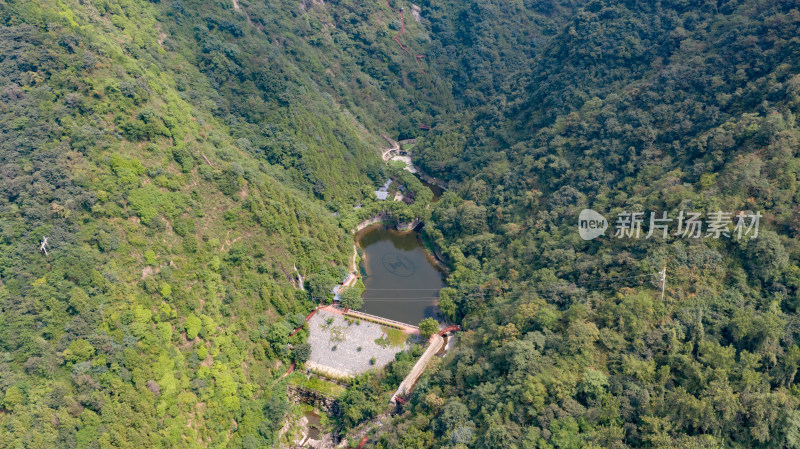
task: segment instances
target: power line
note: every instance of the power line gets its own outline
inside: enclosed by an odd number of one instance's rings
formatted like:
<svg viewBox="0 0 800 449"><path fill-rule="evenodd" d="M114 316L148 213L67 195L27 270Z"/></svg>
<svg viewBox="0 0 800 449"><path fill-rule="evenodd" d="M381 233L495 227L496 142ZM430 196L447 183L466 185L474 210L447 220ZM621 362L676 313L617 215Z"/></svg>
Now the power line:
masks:
<svg viewBox="0 0 800 449"><path fill-rule="evenodd" d="M660 273L609 279L579 284L575 283L569 284L552 284L547 286L543 286L537 289L533 289L531 290L541 292L553 287L563 286L578 285L597 284L605 282L615 282L619 280L627 280L648 277L652 277L661 273ZM366 301L430 301L438 298L403 297L395 298L376 298L362 297ZM485 297L496 294L494 292L490 292L474 292L461 295L463 297L471 297L475 298L480 297ZM615 286L609 285L604 287L593 287L591 290L597 291L611 289L623 286ZM409 290L419 290L417 289L406 289ZM396 290L405 290L403 289L393 289Z"/></svg>
<svg viewBox="0 0 800 449"><path fill-rule="evenodd" d="M566 286L573 285L577 286L582 285L592 285L602 283L641 278L651 277L662 274L660 273L648 274L611 278L580 282L572 282L565 284L550 284L541 288L545 288L555 286ZM438 291L446 287L440 287L438 288L367 288L368 291Z"/></svg>
<svg viewBox="0 0 800 449"><path fill-rule="evenodd" d="M645 274L643 275L637 275L633 276L619 277L603 279L599 279L591 281L577 282L572 282L569 284L577 285L575 286L582 285L591 285L600 283L611 282L615 282L619 280L625 280L641 278L652 277L656 274Z"/></svg>
<svg viewBox="0 0 800 449"><path fill-rule="evenodd" d="M368 301L375 300L402 300L406 299L413 300L428 300L439 299L435 296L430 296L428 297L378 297L376 298L364 297L361 298ZM486 296L484 295L474 295L469 294L461 296Z"/></svg>
<svg viewBox="0 0 800 449"><path fill-rule="evenodd" d="M592 280L584 281L568 281L559 279L565 283L550 284L533 288L529 287L525 290L539 292L553 288L575 286L575 287L592 286L603 284L636 279L651 278L658 281L662 299L664 298L666 279L666 267L655 273ZM372 288L366 289L370 292L375 291L438 291L449 286L444 286L439 288ZM194 274L195 275L207 274L207 270L193 269L182 270L177 268L175 271L188 275ZM365 300L380 300L393 301L402 299L405 300L429 300L425 298L382 298L372 299L364 297ZM603 287L593 287L589 290L606 290L612 288L621 286L609 286ZM474 292L471 296L485 296L491 294L488 292L480 293ZM197 279L203 281L202 276L197 276Z"/></svg>

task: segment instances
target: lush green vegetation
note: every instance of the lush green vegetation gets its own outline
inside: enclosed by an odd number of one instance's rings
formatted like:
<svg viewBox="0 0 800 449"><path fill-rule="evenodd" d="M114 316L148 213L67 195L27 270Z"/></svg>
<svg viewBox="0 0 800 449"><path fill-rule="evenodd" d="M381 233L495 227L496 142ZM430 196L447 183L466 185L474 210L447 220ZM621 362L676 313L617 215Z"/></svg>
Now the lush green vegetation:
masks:
<svg viewBox="0 0 800 449"><path fill-rule="evenodd" d="M389 429L371 436L374 447L531 448L626 447L800 447L799 324L800 262L800 11L795 3L760 0L700 2L421 0L421 21L403 1L328 2L168 0L0 1L0 382L0 442L7 447L271 447L292 408L285 391L287 381L340 396L345 430L380 414L423 348L402 354L383 372L360 376L346 392L297 373L282 379L292 361L301 366L310 357L303 317L347 274L355 224L380 213L397 222L425 221L425 240L449 266L448 287L440 292L440 310L463 328L455 351L423 377ZM579 239L576 216L586 206L612 217L622 211L761 211L759 239ZM427 172L450 182L450 189L434 204L430 190L398 164L382 165L383 133L395 138L417 137L413 155ZM376 201L373 190L392 177L409 201ZM654 274L665 266L668 276L664 302ZM396 44L401 6L407 26ZM400 333L387 327L387 345ZM47 255L38 250L47 236Z"/></svg>
<svg viewBox="0 0 800 449"><path fill-rule="evenodd" d="M286 378L289 383L302 387L318 391L337 398L343 395L346 390L343 386L320 378L315 376L311 376L307 377L305 374L298 372L294 372Z"/></svg>
<svg viewBox="0 0 800 449"><path fill-rule="evenodd" d="M402 381L412 369L418 357L424 352L424 348L419 345L413 345L409 352L401 352L396 355L396 360L386 367L382 373L368 372L354 379L349 390L339 399L342 410L341 424L347 428L351 428L358 424L375 417L386 411L390 398Z"/></svg>
<svg viewBox="0 0 800 449"><path fill-rule="evenodd" d="M402 347L405 345L409 335L399 329L385 325L380 326L384 334L381 337L375 340L376 343L384 347Z"/></svg>
<svg viewBox="0 0 800 449"><path fill-rule="evenodd" d="M246 105L252 90L235 93L221 87L223 54L244 53L221 41L201 52L195 39L219 37L220 30L191 32L201 19L183 11L205 11L199 3L95 2L3 2L0 11L2 108L0 239L0 407L0 440L13 447L222 446L264 447L274 440L290 404L277 380L291 360L303 361L307 354L286 349L289 342L301 348L307 332L287 338L314 304L309 293L297 290L296 271L311 278L344 271L353 246L348 234L317 198L348 200L372 182L364 173L383 178L374 147L379 140L359 125L328 96L312 93L276 100L277 94L259 86L260 105ZM257 120L225 107L233 103L253 114L270 110L258 119L260 129L275 129L277 134L258 136L236 120ZM277 146L276 140L300 154L291 162L263 149ZM48 255L37 250L43 237L48 237ZM230 71L253 69L256 59ZM251 84L241 77L232 83L243 88ZM282 101L275 109L261 104ZM251 50L258 42L242 41Z"/></svg>
<svg viewBox="0 0 800 449"><path fill-rule="evenodd" d="M437 371L422 379L392 432L373 439L382 447L572 448L583 447L798 447L800 443L797 308L800 293L798 223L800 196L799 110L798 11L795 5L757 1L704 3L589 1L517 73L514 83L493 83L494 97L441 123L414 146L422 166L431 173L457 182L435 207L426 230L453 268L442 296L442 311L466 328L452 357ZM578 214L585 206L603 212L611 221L621 210L668 212L674 219L680 211L760 211L764 214L758 239L580 239L576 227ZM665 265L668 273L665 299L662 303L656 274ZM453 27L480 28L487 22L450 20ZM513 49L496 46L498 56ZM481 11L485 3L468 2ZM500 66L497 76L509 76Z"/></svg>
<svg viewBox="0 0 800 449"><path fill-rule="evenodd" d="M358 286L351 286L341 291L340 296L339 304L346 309L359 309L363 307L364 303L362 296L364 290Z"/></svg>
<svg viewBox="0 0 800 449"><path fill-rule="evenodd" d="M419 324L420 333L423 337L428 338L439 331L438 323L435 319L431 318L424 318Z"/></svg>

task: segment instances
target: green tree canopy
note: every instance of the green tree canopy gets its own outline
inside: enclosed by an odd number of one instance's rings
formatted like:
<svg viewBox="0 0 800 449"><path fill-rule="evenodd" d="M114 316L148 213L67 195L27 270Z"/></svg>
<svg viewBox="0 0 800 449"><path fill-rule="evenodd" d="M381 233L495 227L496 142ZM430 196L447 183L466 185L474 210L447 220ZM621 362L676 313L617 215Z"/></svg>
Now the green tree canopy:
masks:
<svg viewBox="0 0 800 449"><path fill-rule="evenodd" d="M439 324L437 320L433 318L424 318L419 324L420 333L423 337L428 338L435 333L439 332Z"/></svg>
<svg viewBox="0 0 800 449"><path fill-rule="evenodd" d="M339 303L343 307L350 309L359 309L363 307L364 303L362 296L362 291L356 286L346 288L339 293L340 299Z"/></svg>

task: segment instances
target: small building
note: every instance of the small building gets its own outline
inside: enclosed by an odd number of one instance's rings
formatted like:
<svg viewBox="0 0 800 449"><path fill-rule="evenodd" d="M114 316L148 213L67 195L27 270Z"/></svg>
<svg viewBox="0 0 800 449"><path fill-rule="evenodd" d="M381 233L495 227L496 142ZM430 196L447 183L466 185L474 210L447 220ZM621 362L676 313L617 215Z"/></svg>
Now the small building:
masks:
<svg viewBox="0 0 800 449"><path fill-rule="evenodd" d="M375 192L377 199L381 201L385 201L388 197L388 191L390 186L392 182L392 179L388 179L382 187L381 187L377 190Z"/></svg>
<svg viewBox="0 0 800 449"><path fill-rule="evenodd" d="M353 273L349 273L342 282L342 283L337 285L333 287L332 292L334 295L333 301L337 301L341 300L339 292L340 293L344 287L348 286L355 281L356 275Z"/></svg>

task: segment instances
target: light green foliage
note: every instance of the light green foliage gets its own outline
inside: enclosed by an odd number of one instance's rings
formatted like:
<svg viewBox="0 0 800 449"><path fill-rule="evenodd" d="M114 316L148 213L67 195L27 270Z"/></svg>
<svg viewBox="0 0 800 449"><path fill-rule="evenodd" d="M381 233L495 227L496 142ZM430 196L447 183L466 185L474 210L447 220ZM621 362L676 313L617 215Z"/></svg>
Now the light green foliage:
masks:
<svg viewBox="0 0 800 449"><path fill-rule="evenodd" d="M167 342L171 341L172 333L172 328L169 322L161 322L156 325L157 330L158 334L162 340L162 341Z"/></svg>
<svg viewBox="0 0 800 449"><path fill-rule="evenodd" d="M12 384L5 392L3 400L3 405L7 410L14 411L16 407L24 401L23 395L20 389Z"/></svg>
<svg viewBox="0 0 800 449"><path fill-rule="evenodd" d="M399 348L404 346L409 336L401 330L386 326L380 326L383 332L382 336L375 340L375 343L383 347L392 347Z"/></svg>
<svg viewBox="0 0 800 449"><path fill-rule="evenodd" d="M184 326L186 333L186 337L191 340L197 337L202 327L202 322L196 315L192 314L185 319Z"/></svg>
<svg viewBox="0 0 800 449"><path fill-rule="evenodd" d="M334 397L340 397L346 390L345 388L338 384L313 376L308 377L304 374L300 372L295 372L287 377L287 381L290 383L322 392Z"/></svg>
<svg viewBox="0 0 800 449"><path fill-rule="evenodd" d="M433 318L424 318L419 324L420 333L423 337L428 338L435 333L437 333L439 329L439 324L437 320Z"/></svg>
<svg viewBox="0 0 800 449"><path fill-rule="evenodd" d="M161 193L154 185L148 184L146 187L134 189L130 192L128 199L132 207L144 224L149 223L158 213L158 207L161 200Z"/></svg>
<svg viewBox="0 0 800 449"><path fill-rule="evenodd" d="M439 291L439 296L438 307L442 312L448 319L453 320L456 318L457 306L456 307L455 297L457 294L456 290L449 288L444 288Z"/></svg>
<svg viewBox="0 0 800 449"><path fill-rule="evenodd" d="M64 353L64 357L67 362L76 363L85 362L95 355L95 348L87 340L79 339L72 342Z"/></svg>
<svg viewBox="0 0 800 449"><path fill-rule="evenodd" d="M72 293L68 301L69 306L78 314L86 313L91 306L91 300L84 290L78 287L72 288Z"/></svg>
<svg viewBox="0 0 800 449"><path fill-rule="evenodd" d="M151 266L155 266L157 263L156 255L154 251L150 249L146 251L144 255L146 264Z"/></svg>
<svg viewBox="0 0 800 449"><path fill-rule="evenodd" d="M601 372L591 369L586 369L583 374L583 378L579 386L579 390L585 394L597 397L604 393L608 386L608 377Z"/></svg>
<svg viewBox="0 0 800 449"><path fill-rule="evenodd" d="M0 136L0 230L0 382L4 411L0 413L0 441L10 447L273 447L290 408L280 367L302 357L304 331L289 339L294 314L306 315L342 279L352 248L350 228L381 211L395 221L425 220L424 238L451 268L439 305L448 319L465 327L453 352L418 382L406 410L371 439L374 447L702 447L761 448L798 446L796 313L800 303L798 158L800 91L796 45L798 12L793 2L486 2L445 0L422 3L418 22L406 2L389 0L394 9L404 8L406 28L396 43L400 14L382 2L240 2L239 11L226 1L6 1L0 9ZM584 206L611 216L620 211L762 211L761 238L753 241L661 239L581 241L574 220ZM344 429L376 416L422 351L416 347L379 372L361 376L340 397ZM384 133L393 138L419 137L413 148L415 163L451 185L438 204L415 177L378 159ZM372 190L390 177L405 187L414 204L374 201ZM651 275L666 264L669 273L664 301ZM295 267L306 279L306 291L297 290ZM45 236L51 240L47 255L35 250ZM391 329L383 342L400 341Z"/></svg>
<svg viewBox="0 0 800 449"><path fill-rule="evenodd" d="M129 159L117 154L111 155L111 169L119 178L121 184L128 185L138 185L140 175L144 174L144 168L140 161L136 159Z"/></svg>

